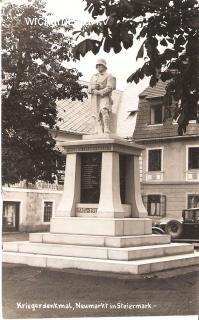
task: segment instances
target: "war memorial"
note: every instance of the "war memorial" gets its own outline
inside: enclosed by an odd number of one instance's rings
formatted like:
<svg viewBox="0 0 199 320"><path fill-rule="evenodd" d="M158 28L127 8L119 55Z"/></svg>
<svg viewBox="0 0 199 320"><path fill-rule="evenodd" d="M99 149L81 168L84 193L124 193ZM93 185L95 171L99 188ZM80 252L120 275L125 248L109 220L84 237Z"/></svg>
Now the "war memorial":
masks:
<svg viewBox="0 0 199 320"><path fill-rule="evenodd" d="M84 135L82 140L63 142L61 146L66 156L66 163L64 189L62 198L58 208L51 220L49 233L30 233L28 242L8 242L4 243L3 261L9 263L17 263L47 268L71 268L100 271L137 274L142 274L199 264L199 253L194 251L193 245L181 243L171 243L169 235L158 235L152 234L152 223L143 204L141 196L139 174L139 160L143 147L134 143L128 142L114 133L111 127L111 107L113 103L111 95L116 86L116 79L107 70L106 62L101 58L96 64L98 72L92 77L88 90L91 100L91 116L93 120L93 135Z"/></svg>

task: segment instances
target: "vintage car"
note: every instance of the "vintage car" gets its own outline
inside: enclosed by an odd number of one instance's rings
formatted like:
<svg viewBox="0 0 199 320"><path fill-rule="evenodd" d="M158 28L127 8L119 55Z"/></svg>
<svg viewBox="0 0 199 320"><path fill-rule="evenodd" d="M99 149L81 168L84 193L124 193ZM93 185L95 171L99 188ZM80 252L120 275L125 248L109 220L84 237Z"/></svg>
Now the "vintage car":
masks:
<svg viewBox="0 0 199 320"><path fill-rule="evenodd" d="M154 224L154 229L153 233L161 233L163 232L158 232L158 228L168 234L170 234L172 239L177 239L181 238L186 239L199 239L199 208L189 208L191 209L186 209L182 211L182 219L171 219L165 218L161 220L160 220ZM157 232L155 232L155 227L156 229Z"/></svg>

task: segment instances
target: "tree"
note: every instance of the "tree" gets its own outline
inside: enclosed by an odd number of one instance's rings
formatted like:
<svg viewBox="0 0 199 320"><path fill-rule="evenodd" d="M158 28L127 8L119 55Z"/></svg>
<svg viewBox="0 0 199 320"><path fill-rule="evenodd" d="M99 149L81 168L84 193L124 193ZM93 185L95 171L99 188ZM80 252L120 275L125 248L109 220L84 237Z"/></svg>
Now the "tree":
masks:
<svg viewBox="0 0 199 320"><path fill-rule="evenodd" d="M2 77L3 81L2 92L2 169L3 183L15 183L25 179L28 182L34 182L39 179L45 181L54 182L54 177L59 167L60 157L60 153L55 147L55 142L49 133L49 129L56 129L57 112L56 107L56 101L60 99L83 99L85 94L81 91L83 87L77 82L80 74L76 69L67 69L63 66L62 62L74 59L72 53L73 44L71 34L73 27L73 23L46 23L45 3L39 0L22 5L8 4L3 7L2 16Z"/></svg>
<svg viewBox="0 0 199 320"><path fill-rule="evenodd" d="M154 87L159 79L164 81L168 80L164 102L165 106L169 109L172 104L176 104L174 118L178 120L178 132L181 136L185 131L190 119L195 119L199 122L199 110L197 102L198 74L198 32L197 28L198 8L198 4L197 0L104 0L97 1L93 0L84 0L86 3L86 8L95 20L98 16L103 16L102 20L92 24L87 24L76 34L87 38L75 46L74 53L77 58L84 55L90 50L96 55L102 46L106 53L113 49L115 53L121 52L122 48L128 49L133 46L134 39L140 40L141 44L140 48L137 54L137 59L144 58L144 65L128 77L127 81L137 83L146 76L150 76L150 86ZM97 34L98 40L95 39Z"/></svg>

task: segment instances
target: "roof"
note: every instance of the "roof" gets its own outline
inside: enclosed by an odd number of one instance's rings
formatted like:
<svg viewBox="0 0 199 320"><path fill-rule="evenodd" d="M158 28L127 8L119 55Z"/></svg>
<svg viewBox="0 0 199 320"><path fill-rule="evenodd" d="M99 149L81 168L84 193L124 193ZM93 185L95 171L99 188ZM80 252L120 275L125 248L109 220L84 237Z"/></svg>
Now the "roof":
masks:
<svg viewBox="0 0 199 320"><path fill-rule="evenodd" d="M90 133L92 128L90 118L90 113L89 108L88 99L84 99L83 101L73 101L70 99L66 99L68 100L61 100L57 102L58 118L62 119L57 123L59 127L60 130L65 131L69 133L86 134Z"/></svg>
<svg viewBox="0 0 199 320"><path fill-rule="evenodd" d="M162 97L166 94L166 87L170 80L168 80L164 82L161 80L159 80L155 87L149 87L144 90L144 91L140 93L139 97L145 97L147 99Z"/></svg>
<svg viewBox="0 0 199 320"><path fill-rule="evenodd" d="M196 123L189 123L186 132L181 136L178 135L178 124L174 123L172 117L168 118L159 125L150 125L151 118L150 107L155 105L153 99L160 98L164 96L166 92L166 87L170 80L164 82L160 80L154 87L149 87L142 92L139 96L140 100L139 101L138 111L135 129L133 136L134 140L141 143L148 142L157 141L161 139L178 139L178 138L182 139L190 137L194 138L198 138L199 134L199 125ZM163 104L162 100L159 106L160 108Z"/></svg>

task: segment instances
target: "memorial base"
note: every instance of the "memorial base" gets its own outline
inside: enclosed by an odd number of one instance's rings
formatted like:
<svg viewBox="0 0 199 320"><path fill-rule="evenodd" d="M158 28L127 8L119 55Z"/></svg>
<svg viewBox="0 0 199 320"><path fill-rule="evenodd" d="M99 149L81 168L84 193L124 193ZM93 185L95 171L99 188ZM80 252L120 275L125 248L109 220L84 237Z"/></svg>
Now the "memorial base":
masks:
<svg viewBox="0 0 199 320"><path fill-rule="evenodd" d="M40 267L62 269L71 268L85 270L111 272L115 272L123 274L140 274L151 273L181 267L199 265L199 252L194 252L193 245L187 244L178 244L170 243L170 237L167 235L153 235L121 236L86 235L57 233L35 233L30 235L30 241L22 242L5 242L3 246L3 262L23 264Z"/></svg>

